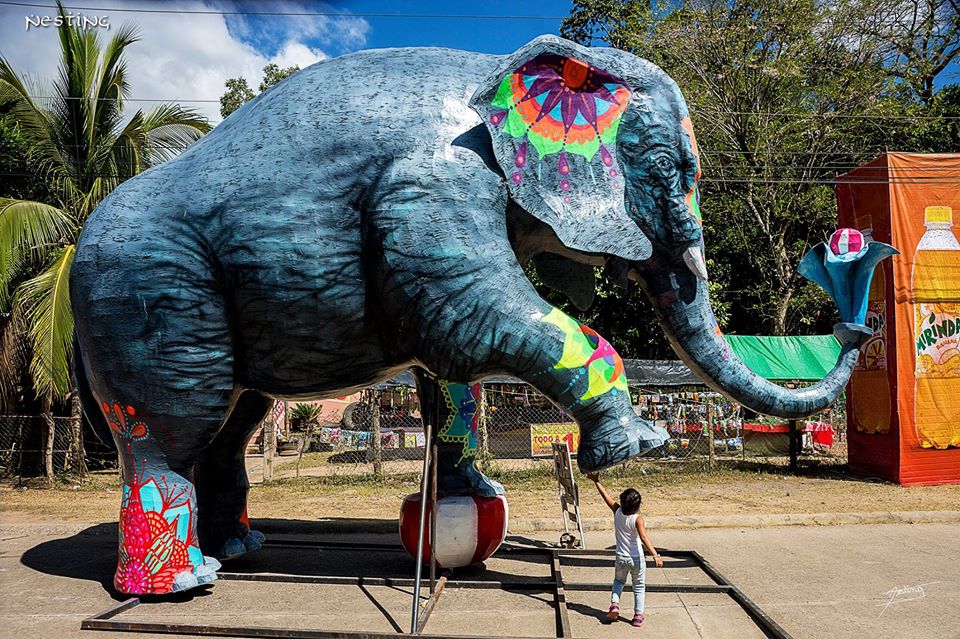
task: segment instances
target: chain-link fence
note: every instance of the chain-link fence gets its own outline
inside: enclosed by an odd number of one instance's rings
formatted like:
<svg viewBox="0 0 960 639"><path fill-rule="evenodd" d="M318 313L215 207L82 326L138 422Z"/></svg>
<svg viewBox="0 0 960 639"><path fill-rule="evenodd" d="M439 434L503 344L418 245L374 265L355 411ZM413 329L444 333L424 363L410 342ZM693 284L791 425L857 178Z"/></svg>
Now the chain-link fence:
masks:
<svg viewBox="0 0 960 639"><path fill-rule="evenodd" d="M425 440L415 389L400 387L367 390L331 408L324 405L320 418L307 430L290 421L278 427L279 454L299 455L312 451L309 464L320 474L342 470L347 463L359 471L372 470L374 463L422 459ZM773 457L789 456L791 423L763 417L750 413L717 393L695 389L630 389L635 413L671 434L665 445L648 453L644 459L668 461ZM574 454L579 444L579 428L570 416L530 386L519 384L483 384L477 437L481 458L519 467L550 459L552 442L565 442ZM841 403L822 414L799 422L801 453L845 461L845 414ZM296 413L295 404L286 413ZM379 437L380 447L373 445Z"/></svg>
<svg viewBox="0 0 960 639"><path fill-rule="evenodd" d="M0 478L46 477L51 480L57 476L82 474L86 469L86 456L83 449L82 425L68 417L55 417L12 415L0 415Z"/></svg>
<svg viewBox="0 0 960 639"><path fill-rule="evenodd" d="M263 477L286 476L292 468L297 474L334 474L340 472L371 472L391 462L415 462L423 458L425 437L416 390L405 386L379 386L339 400L311 403L277 402L253 438L246 454L263 457ZM790 423L753 415L718 394L697 388L630 388L635 413L671 434L664 446L649 452L644 459L666 461L771 457L787 457L790 449ZM579 445L580 430L572 418L527 384L486 383L482 386L477 437L480 459L520 469L551 458L551 444L564 441L574 455ZM115 453L85 449L82 429L69 417L0 416L0 478L55 477L116 465ZM842 402L822 414L800 423L802 452L839 461L846 461L845 415Z"/></svg>

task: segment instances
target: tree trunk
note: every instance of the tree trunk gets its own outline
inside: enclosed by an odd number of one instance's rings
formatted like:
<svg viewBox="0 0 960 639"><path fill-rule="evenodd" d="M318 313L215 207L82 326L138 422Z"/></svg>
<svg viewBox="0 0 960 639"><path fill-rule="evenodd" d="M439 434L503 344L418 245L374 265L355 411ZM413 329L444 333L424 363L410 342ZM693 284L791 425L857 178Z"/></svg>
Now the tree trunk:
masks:
<svg viewBox="0 0 960 639"><path fill-rule="evenodd" d="M83 421L82 409L78 391L75 387L71 394L71 433L69 449L67 457L67 461L73 474L79 477L85 476L87 469L85 461L85 450L83 438Z"/></svg>
<svg viewBox="0 0 960 639"><path fill-rule="evenodd" d="M773 320L772 335L784 335L788 332L786 330L787 316L794 291L793 286L786 286L781 292L775 307L775 314Z"/></svg>
<svg viewBox="0 0 960 639"><path fill-rule="evenodd" d="M272 408L263 425L264 430L263 437L263 481L267 482L272 480L273 468L273 458L275 453L276 443L276 433L275 414Z"/></svg>
<svg viewBox="0 0 960 639"><path fill-rule="evenodd" d="M55 435L55 423L52 416L51 409L51 399L47 395L42 401L42 415L45 427L43 433L44 467L48 485L52 488L55 478L53 460L53 455Z"/></svg>
<svg viewBox="0 0 960 639"><path fill-rule="evenodd" d="M375 477L379 479L383 477L382 460L382 445L381 434L380 411L380 391L375 390L371 392L372 401L371 412L371 443L373 454L373 468Z"/></svg>
<svg viewBox="0 0 960 639"><path fill-rule="evenodd" d="M485 386L481 386L481 397L478 409L480 412L477 437L477 449L476 458L477 466L481 471L486 472L489 466L490 457L489 450L489 442L487 426L489 415L489 408L487 404L487 392Z"/></svg>
<svg viewBox="0 0 960 639"><path fill-rule="evenodd" d="M708 459L708 466L710 471L716 470L715 441L714 429L715 415L714 405L712 402L707 404L707 427L709 439L708 440L708 450L709 454Z"/></svg>

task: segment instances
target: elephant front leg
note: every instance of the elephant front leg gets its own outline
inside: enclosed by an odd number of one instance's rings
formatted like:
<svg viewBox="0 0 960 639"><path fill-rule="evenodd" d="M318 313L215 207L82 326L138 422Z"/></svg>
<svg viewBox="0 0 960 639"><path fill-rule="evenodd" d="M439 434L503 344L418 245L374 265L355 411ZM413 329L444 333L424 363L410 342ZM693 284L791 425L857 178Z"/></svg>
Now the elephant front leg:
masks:
<svg viewBox="0 0 960 639"><path fill-rule="evenodd" d="M584 472L601 470L661 446L668 437L667 432L639 418L632 408L622 359L605 339L591 329L540 299L525 280L521 282L503 282L499 290L474 285L475 307L468 313L454 313L448 308L441 309L421 334L434 341L421 341L421 360L441 376L459 379L477 379L485 375L500 373L513 375L532 385L573 416L582 429L577 463Z"/></svg>
<svg viewBox="0 0 960 639"><path fill-rule="evenodd" d="M669 436L665 430L637 417L632 405L623 361L607 340L590 328L555 308L537 320L552 327L539 335L544 354L537 361L547 358L547 369L521 371L525 379L542 390L575 417L582 428L578 454L578 466L585 472L601 470L647 452L664 444ZM557 357L557 339L563 340Z"/></svg>
<svg viewBox="0 0 960 639"><path fill-rule="evenodd" d="M476 495L482 497L496 497L504 494L503 486L485 475L476 466L478 451L478 436L481 414L481 385L440 380L418 369L416 376L419 398L426 425L430 415L436 416L436 424L432 424L437 442L437 463L438 491L444 495Z"/></svg>

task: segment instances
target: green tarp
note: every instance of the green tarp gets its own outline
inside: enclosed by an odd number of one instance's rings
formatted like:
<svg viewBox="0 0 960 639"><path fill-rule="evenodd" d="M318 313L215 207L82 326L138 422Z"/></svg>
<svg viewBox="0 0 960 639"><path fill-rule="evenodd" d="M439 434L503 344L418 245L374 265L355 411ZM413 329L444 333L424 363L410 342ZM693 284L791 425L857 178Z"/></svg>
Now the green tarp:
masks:
<svg viewBox="0 0 960 639"><path fill-rule="evenodd" d="M749 368L762 377L772 380L819 380L834 367L841 351L840 343L831 335L803 336L753 336L725 335L726 341L737 355Z"/></svg>

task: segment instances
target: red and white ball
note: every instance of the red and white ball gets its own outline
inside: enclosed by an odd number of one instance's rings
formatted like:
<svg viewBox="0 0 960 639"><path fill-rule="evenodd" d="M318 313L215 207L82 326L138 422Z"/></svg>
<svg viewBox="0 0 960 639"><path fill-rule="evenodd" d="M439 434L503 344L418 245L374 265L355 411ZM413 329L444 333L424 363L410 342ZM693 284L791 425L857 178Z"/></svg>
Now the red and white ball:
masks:
<svg viewBox="0 0 960 639"><path fill-rule="evenodd" d="M438 498L436 554L438 565L447 568L461 567L480 563L494 554L505 538L508 520L508 505L504 496L491 497L467 496L449 496ZM420 494L413 494L406 497L402 504L399 523L401 540L404 547L411 556L416 557L420 510ZM432 504L428 501L426 513L426 525L423 561L429 562L433 545L429 537L429 526Z"/></svg>
<svg viewBox="0 0 960 639"><path fill-rule="evenodd" d="M851 228L842 228L835 231L829 238L829 246L832 253L838 257L844 257L848 255L860 253L864 248L866 241L862 233L858 230Z"/></svg>

